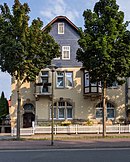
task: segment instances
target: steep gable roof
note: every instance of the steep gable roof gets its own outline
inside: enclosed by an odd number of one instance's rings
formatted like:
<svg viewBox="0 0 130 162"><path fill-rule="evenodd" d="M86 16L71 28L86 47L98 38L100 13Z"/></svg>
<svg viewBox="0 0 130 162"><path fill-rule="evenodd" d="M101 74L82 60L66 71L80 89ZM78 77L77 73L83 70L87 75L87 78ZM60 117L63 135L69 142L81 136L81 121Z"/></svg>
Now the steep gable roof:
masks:
<svg viewBox="0 0 130 162"><path fill-rule="evenodd" d="M51 22L46 25L43 29L44 30L49 26L50 26L58 20L66 20L74 29L78 31L79 29L76 25L71 22L66 16L58 16L54 18Z"/></svg>

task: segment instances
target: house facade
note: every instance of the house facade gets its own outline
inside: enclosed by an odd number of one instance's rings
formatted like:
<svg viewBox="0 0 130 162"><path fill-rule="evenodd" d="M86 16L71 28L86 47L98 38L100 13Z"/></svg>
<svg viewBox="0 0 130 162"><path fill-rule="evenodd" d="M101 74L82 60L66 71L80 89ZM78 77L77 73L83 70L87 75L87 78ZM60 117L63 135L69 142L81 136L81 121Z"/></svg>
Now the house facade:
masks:
<svg viewBox="0 0 130 162"><path fill-rule="evenodd" d="M76 60L76 52L78 48L78 42L79 36L78 29L67 17L63 16L58 16L51 21L47 26L51 24L51 29L50 33L58 44L60 45L61 55L59 58L55 58L52 60L52 64L55 64L56 68L53 70L49 67L45 69L41 69L39 76L37 76L36 83L40 83L42 82L44 86L40 86L37 84L27 82L23 84L20 90L21 98L21 107L20 111L21 117L21 127L32 127L32 121L34 121L39 125L43 125L50 124L51 120L52 96L52 85L53 85L54 117L55 123L59 123L66 120L70 120L72 123L83 122L89 120L93 121L93 123L97 124L102 122L102 92L101 83L90 83L89 79L89 75L82 66L82 64ZM115 123L121 120L126 119L126 114L128 115L126 108L127 104L127 110L130 103L130 81L128 78L128 83L126 87L126 85L120 86L113 82L113 86L107 89L107 121L112 121L110 122ZM11 123L12 127L16 127L17 111L17 104L16 81L12 77L12 86L11 109L10 113L11 115ZM49 86L45 85L50 82ZM127 88L127 93L125 92Z"/></svg>

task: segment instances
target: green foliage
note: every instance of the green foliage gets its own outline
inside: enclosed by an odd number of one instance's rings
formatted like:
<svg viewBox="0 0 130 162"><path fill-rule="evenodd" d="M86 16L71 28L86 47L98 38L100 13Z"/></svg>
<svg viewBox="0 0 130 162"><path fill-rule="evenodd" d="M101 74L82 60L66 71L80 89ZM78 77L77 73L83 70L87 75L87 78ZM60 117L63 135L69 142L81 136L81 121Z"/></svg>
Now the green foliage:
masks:
<svg viewBox="0 0 130 162"><path fill-rule="evenodd" d="M4 95L4 92L1 93L0 102L0 121L1 119L1 118L5 118L7 114L8 116L9 113L9 109L8 102Z"/></svg>
<svg viewBox="0 0 130 162"><path fill-rule="evenodd" d="M85 122L83 122L83 125L90 126L91 126L95 123L91 120L89 119Z"/></svg>
<svg viewBox="0 0 130 162"><path fill-rule="evenodd" d="M12 13L10 10L7 4L5 2L4 5L0 5L0 59L0 64L2 71L6 71L13 76L15 76L21 80L24 78L24 80L30 81L34 81L36 76L37 74L38 76L39 71L47 65L50 64L52 59L59 56L59 47L52 37L48 34L49 30L44 31L42 28L43 28L43 22L38 18L32 21L31 25L29 27L29 18L28 13L29 15L30 9L27 3L21 4L18 0L14 0L14 4L12 8Z"/></svg>
<svg viewBox="0 0 130 162"><path fill-rule="evenodd" d="M119 7L116 3L116 0L99 0L95 5L93 12L89 10L84 11L83 15L84 17L85 27L84 31L80 30L80 38L78 42L80 46L80 47L77 52L77 60L82 62L87 71L88 69L91 79L92 82L99 81L106 81L110 83L114 81L120 82L120 84L126 81L118 78L124 78L128 76L130 76L130 31L127 30L128 22L124 23L124 13L121 11L119 11Z"/></svg>

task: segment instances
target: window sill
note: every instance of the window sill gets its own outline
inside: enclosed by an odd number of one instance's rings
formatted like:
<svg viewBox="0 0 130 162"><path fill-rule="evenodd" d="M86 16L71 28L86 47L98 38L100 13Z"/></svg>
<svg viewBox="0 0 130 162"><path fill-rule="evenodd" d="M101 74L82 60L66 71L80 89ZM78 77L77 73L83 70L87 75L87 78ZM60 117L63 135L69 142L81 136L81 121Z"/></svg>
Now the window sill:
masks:
<svg viewBox="0 0 130 162"><path fill-rule="evenodd" d="M70 89L74 87L72 87L56 87L56 89Z"/></svg>
<svg viewBox="0 0 130 162"><path fill-rule="evenodd" d="M70 58L65 58L67 59L63 58L61 59L63 60L67 61L65 60L70 60Z"/></svg>

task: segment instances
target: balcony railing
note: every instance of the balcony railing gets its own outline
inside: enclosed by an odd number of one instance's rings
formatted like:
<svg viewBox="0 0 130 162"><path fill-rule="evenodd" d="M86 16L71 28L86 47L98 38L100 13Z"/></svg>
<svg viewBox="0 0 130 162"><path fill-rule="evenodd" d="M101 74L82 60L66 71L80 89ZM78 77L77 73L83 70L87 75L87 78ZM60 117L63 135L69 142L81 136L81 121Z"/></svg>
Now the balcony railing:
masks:
<svg viewBox="0 0 130 162"><path fill-rule="evenodd" d="M52 90L50 86L51 86L51 83L36 83L35 91L35 95L40 96L47 96L52 95Z"/></svg>

